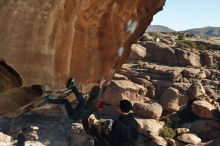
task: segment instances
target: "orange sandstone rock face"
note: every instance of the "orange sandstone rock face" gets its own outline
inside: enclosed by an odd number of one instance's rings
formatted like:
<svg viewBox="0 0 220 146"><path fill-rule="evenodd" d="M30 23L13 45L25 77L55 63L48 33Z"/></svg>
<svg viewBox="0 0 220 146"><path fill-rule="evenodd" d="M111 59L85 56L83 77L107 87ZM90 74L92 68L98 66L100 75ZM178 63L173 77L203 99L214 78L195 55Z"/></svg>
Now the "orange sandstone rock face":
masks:
<svg viewBox="0 0 220 146"><path fill-rule="evenodd" d="M110 73L115 65L119 66L126 60L129 55L131 44L135 42L144 32L147 27L150 23L154 14L163 8L165 0L101 0L96 1L92 0L13 0L0 0L0 61L3 61L15 71L21 79L22 86L28 86L36 84L42 85L47 84L55 88L60 88L65 86L66 81L69 77L74 76L78 83L86 84L95 82L101 78L111 78Z"/></svg>
<svg viewBox="0 0 220 146"><path fill-rule="evenodd" d="M13 67L21 77L25 86L36 84L48 84L56 86L62 86L69 76L73 76L79 81L85 83L97 81L101 77L108 77L111 70L117 61L120 52L120 48L124 48L125 52L124 59L128 56L131 44L139 38L151 21L154 14L161 9L164 4L164 0L122 0L118 1L110 0L101 1L87 0L27 0L1 0L0 5L0 58Z"/></svg>

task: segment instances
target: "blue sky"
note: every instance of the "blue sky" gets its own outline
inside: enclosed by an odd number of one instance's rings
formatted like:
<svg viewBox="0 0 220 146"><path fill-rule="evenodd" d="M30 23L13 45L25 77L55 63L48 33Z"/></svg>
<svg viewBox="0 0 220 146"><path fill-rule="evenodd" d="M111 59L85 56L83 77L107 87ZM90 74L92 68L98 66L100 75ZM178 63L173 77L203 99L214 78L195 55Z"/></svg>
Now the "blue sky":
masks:
<svg viewBox="0 0 220 146"><path fill-rule="evenodd" d="M220 27L220 0L166 0L166 3L164 9L156 14L153 19L153 22L150 24L157 25L163 25L171 28L172 29L179 31L180 30L184 30L192 28L197 28L201 27L210 26Z"/></svg>

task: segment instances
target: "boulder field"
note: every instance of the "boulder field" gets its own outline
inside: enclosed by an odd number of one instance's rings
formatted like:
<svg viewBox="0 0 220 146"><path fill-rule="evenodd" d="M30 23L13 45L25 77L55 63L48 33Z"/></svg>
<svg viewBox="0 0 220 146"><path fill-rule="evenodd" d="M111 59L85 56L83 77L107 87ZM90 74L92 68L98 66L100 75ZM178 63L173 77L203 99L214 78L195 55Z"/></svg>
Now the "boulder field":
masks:
<svg viewBox="0 0 220 146"><path fill-rule="evenodd" d="M220 135L219 129L220 125L220 73L219 69L220 65L220 46L213 43L211 38L204 41L200 36L195 36L183 33L172 32L174 33L145 33L136 44L132 45L132 51L127 62L118 70L110 85L105 93L106 102L110 103L114 107L119 107L119 99L128 99L132 101L133 105L133 111L136 116L140 126L140 133L143 134L148 141L146 144L150 145L163 146L171 145L172 146L182 146L186 145L195 146L218 146ZM185 36L184 40L179 39L179 35Z"/></svg>

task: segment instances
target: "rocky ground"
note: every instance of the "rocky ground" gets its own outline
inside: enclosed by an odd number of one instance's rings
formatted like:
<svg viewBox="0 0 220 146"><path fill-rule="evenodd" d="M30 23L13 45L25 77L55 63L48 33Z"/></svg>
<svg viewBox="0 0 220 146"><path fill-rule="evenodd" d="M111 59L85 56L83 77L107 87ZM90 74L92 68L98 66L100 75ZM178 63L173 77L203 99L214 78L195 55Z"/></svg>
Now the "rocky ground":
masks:
<svg viewBox="0 0 220 146"><path fill-rule="evenodd" d="M133 102L133 110L137 117L137 119L140 124L140 132L149 143L145 145L159 145L163 146L168 145L174 146L187 145L220 145L220 122L219 104L220 94L220 46L216 43L208 41L203 38L189 34L169 33L146 33L137 44L133 44L131 54L129 60L122 67L114 77L105 95L108 102L116 107L120 99L127 98Z"/></svg>
<svg viewBox="0 0 220 146"><path fill-rule="evenodd" d="M185 145L192 146L216 146L220 145L220 115L219 111L220 91L220 46L210 41L206 41L190 34L166 33L152 33L148 34L144 34L137 44L132 45L132 50L128 62L122 66L122 68L118 70L106 91L104 96L107 103L105 112L97 116L98 118L109 119L115 119L119 114L118 105L120 100L126 98L131 100L133 104L133 111L139 124L140 137L136 146L181 146ZM85 133L80 122L72 124L68 119L62 106L47 106L39 108L13 119L8 119L4 118L0 119L0 145L13 145L16 141L17 135L22 126L29 129L27 135L27 145L38 146L93 146L93 139Z"/></svg>

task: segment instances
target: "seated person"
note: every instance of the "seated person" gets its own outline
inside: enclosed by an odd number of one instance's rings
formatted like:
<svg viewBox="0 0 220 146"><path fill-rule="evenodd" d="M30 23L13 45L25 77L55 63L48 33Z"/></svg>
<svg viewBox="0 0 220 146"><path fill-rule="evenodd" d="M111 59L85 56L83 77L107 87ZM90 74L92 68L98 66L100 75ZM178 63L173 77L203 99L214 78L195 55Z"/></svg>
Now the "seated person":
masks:
<svg viewBox="0 0 220 146"><path fill-rule="evenodd" d="M94 114L92 114L88 119L89 124L89 128L90 134L93 138L94 140L94 145L97 146L110 146L110 145L107 140L110 132L112 121L113 120L97 120Z"/></svg>

